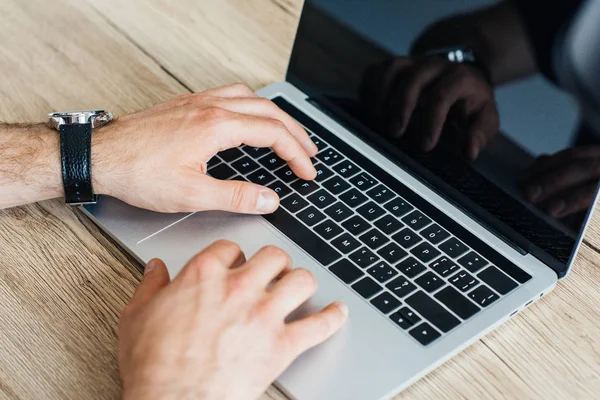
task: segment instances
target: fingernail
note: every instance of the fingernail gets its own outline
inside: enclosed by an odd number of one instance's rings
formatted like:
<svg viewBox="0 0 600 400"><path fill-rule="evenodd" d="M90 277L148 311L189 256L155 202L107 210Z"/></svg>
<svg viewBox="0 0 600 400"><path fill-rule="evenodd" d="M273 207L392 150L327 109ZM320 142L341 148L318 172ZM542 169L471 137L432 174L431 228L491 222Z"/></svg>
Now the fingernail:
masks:
<svg viewBox="0 0 600 400"><path fill-rule="evenodd" d="M336 304L339 309L345 317L347 317L349 313L349 310L347 305L343 303L338 303Z"/></svg>
<svg viewBox="0 0 600 400"><path fill-rule="evenodd" d="M541 197L542 193L542 188L538 185L534 185L527 189L527 196L530 201L534 203Z"/></svg>
<svg viewBox="0 0 600 400"><path fill-rule="evenodd" d="M150 273L157 267L158 263L159 262L155 259L153 259L149 261L144 270L144 275L148 275Z"/></svg>
<svg viewBox="0 0 600 400"><path fill-rule="evenodd" d="M560 217L562 213L566 207L566 205L565 201L563 199L551 202L548 208L548 211L551 216L556 217Z"/></svg>
<svg viewBox="0 0 600 400"><path fill-rule="evenodd" d="M271 191L265 190L261 190L259 194L256 207L256 211L259 213L269 213L274 212L278 204L278 197Z"/></svg>

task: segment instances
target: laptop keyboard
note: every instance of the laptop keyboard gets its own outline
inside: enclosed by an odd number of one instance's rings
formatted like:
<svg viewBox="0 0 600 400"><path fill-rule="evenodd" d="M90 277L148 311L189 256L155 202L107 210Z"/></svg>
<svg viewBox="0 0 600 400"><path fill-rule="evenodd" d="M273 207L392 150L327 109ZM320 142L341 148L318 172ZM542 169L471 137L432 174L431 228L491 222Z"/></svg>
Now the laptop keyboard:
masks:
<svg viewBox="0 0 600 400"><path fill-rule="evenodd" d="M507 260L454 221L336 137L296 110L293 116L302 115L301 121L319 148L314 164L318 174L314 181L304 181L297 178L285 163L270 149L243 146L220 153L209 162L208 173L215 178L244 180L267 186L279 194L282 203L278 210L264 218L314 258L377 310L424 346L431 344L529 280L531 276Z"/></svg>

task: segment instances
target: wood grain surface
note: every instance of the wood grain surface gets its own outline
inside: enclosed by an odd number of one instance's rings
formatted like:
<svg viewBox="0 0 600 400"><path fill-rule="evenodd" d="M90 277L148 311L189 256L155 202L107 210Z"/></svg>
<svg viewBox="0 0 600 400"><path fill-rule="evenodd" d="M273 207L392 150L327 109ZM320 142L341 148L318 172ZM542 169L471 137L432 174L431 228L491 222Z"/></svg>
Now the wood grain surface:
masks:
<svg viewBox="0 0 600 400"><path fill-rule="evenodd" d="M0 5L0 120L8 122L43 121L47 112L65 109L104 108L123 115L183 93L241 81L256 89L283 78L302 4L301 0L102 0L1 0ZM80 213L63 206L59 200L0 211L0 399L112 399L121 396L116 357L116 328L118 316L141 278L140 267ZM593 399L600 393L600 294L597 286L600 281L600 217L596 214L571 275L550 294L398 396L403 399L502 399L506 398ZM282 399L286 398L272 387L263 399Z"/></svg>

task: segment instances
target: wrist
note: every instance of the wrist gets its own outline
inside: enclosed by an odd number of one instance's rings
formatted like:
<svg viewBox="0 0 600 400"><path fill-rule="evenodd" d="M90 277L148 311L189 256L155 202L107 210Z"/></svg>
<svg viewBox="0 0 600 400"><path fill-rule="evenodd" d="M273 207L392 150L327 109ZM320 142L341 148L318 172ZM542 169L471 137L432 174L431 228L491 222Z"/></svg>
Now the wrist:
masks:
<svg viewBox="0 0 600 400"><path fill-rule="evenodd" d="M43 200L65 196L62 181L60 154L60 138L56 131L50 128L45 124L37 124L18 128L18 135L22 135L21 139L15 148L15 150L21 153L23 158L15 162L24 165L29 165L28 170L22 172L22 178L29 182L28 187L24 192L30 192L37 191L39 197L35 200Z"/></svg>
<svg viewBox="0 0 600 400"><path fill-rule="evenodd" d="M107 195L117 197L119 192L117 184L127 186L127 182L122 182L126 177L124 169L120 162L124 157L123 148L118 144L119 136L119 124L117 120L107 125L97 129L92 133L91 156L92 185L96 195Z"/></svg>

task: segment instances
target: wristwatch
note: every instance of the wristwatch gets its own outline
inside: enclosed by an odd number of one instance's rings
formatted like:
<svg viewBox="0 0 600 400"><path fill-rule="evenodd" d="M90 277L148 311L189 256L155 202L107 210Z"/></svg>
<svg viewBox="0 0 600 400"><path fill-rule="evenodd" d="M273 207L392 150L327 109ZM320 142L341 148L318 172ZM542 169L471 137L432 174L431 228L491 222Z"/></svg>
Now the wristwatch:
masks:
<svg viewBox="0 0 600 400"><path fill-rule="evenodd" d="M488 83L492 84L493 83L489 69L478 55L474 49L467 47L455 47L451 48L439 49L428 51L425 55L440 56L450 62L459 64L466 63L475 66L484 76Z"/></svg>
<svg viewBox="0 0 600 400"><path fill-rule="evenodd" d="M91 142L93 129L107 124L113 120L112 113L101 110L58 112L49 114L49 125L60 132L60 150L63 182L66 204L73 206L92 204L97 203L97 197L94 193L92 185L91 166Z"/></svg>

